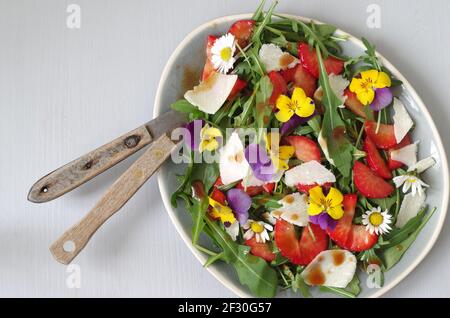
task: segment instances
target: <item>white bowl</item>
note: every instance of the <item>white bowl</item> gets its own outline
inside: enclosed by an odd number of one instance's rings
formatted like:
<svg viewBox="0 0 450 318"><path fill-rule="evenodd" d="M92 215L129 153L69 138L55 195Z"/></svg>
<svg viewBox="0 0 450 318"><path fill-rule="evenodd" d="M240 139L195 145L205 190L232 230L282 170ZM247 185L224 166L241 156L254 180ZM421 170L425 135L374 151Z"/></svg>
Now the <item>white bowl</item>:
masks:
<svg viewBox="0 0 450 318"><path fill-rule="evenodd" d="M449 197L449 177L447 160L440 136L430 115L425 105L414 89L404 77L388 60L380 56L382 62L393 74L397 78L403 82L403 86L397 95L403 101L416 124L413 134L413 140L421 140L419 152L419 159L432 154L438 163L424 174L424 180L432 186L427 192L427 203L432 207L437 206L436 212L398 264L385 274L385 283L383 287L378 289L371 289L367 287L363 279L361 284L362 290L360 297L379 297L397 284L411 272L426 256L434 244L441 230L447 210ZM203 67L205 59L204 49L207 35L225 33L233 22L242 19L249 19L251 14L243 14L218 18L202 25L187 35L175 50L169 59L163 71L156 95L154 110L154 117L168 110L170 105L182 96L187 89L182 68L186 67L190 70L197 70L199 75ZM168 162L159 170L158 181L163 201L173 223L188 247L199 261L204 264L207 257L192 246L190 237L192 221L190 216L181 203L176 209L171 206L170 199L171 194L177 187L175 174L183 171L184 167ZM240 297L252 297L246 286L241 285L233 268L221 262L217 262L206 269L226 287ZM364 51L364 46L360 40L338 29L337 34L349 36L349 40L343 44L344 52L348 55L355 55ZM277 295L283 297L294 297L299 295L284 291ZM209 245L208 240L204 238L202 244ZM306 21L312 20L296 16L296 18ZM318 292L315 296L321 296Z"/></svg>

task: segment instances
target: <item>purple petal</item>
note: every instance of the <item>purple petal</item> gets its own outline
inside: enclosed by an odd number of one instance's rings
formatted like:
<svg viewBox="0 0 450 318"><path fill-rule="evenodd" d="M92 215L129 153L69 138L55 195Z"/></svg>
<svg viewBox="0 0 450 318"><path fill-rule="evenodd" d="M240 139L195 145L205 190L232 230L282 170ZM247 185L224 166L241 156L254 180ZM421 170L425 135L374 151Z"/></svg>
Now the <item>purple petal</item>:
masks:
<svg viewBox="0 0 450 318"><path fill-rule="evenodd" d="M316 110L311 116L307 117L301 117L295 114L290 118L287 122L283 123L280 129L280 134L283 135L287 135L294 131L298 126L305 123L310 120L310 119L316 115Z"/></svg>
<svg viewBox="0 0 450 318"><path fill-rule="evenodd" d="M199 148L200 140L200 132L203 127L205 123L204 120L194 120L183 126L185 127L185 131L183 133L183 139L185 143L189 146L191 150L196 150Z"/></svg>
<svg viewBox="0 0 450 318"><path fill-rule="evenodd" d="M252 201L250 197L246 192L241 189L234 188L227 191L227 201L230 207L235 213L235 215L241 225L245 224L247 221L249 216L248 211L251 207Z"/></svg>
<svg viewBox="0 0 450 318"><path fill-rule="evenodd" d="M373 101L370 105L370 108L375 111L379 111L384 108L388 106L392 101L393 97L393 95L390 89L386 87L387 88L382 88L376 89L375 93L375 97Z"/></svg>
<svg viewBox="0 0 450 318"><path fill-rule="evenodd" d="M250 144L245 150L245 157L249 164L253 172L254 176L258 179L262 181L271 181L275 172L275 168L272 163L264 148L257 144Z"/></svg>
<svg viewBox="0 0 450 318"><path fill-rule="evenodd" d="M323 212L319 214L314 216L309 216L309 219L311 223L319 225L321 229L325 230L329 229L330 231L334 230L337 224L337 221L330 217L327 212Z"/></svg>

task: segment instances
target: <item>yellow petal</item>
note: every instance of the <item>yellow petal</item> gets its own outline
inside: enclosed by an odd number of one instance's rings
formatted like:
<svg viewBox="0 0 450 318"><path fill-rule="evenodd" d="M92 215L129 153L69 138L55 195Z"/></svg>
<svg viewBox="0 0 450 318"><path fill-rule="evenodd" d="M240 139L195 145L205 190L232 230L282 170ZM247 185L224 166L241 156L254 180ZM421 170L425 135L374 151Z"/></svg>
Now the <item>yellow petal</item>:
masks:
<svg viewBox="0 0 450 318"><path fill-rule="evenodd" d="M326 197L327 202L329 202L329 206L334 207L341 205L343 201L343 196L341 192L337 189L333 187L331 187Z"/></svg>
<svg viewBox="0 0 450 318"><path fill-rule="evenodd" d="M234 215L232 211L229 207L223 205L213 199L209 197L209 204L212 208L210 214L213 218L215 218L220 219L222 223L223 223L227 222L232 223L236 220Z"/></svg>
<svg viewBox="0 0 450 318"><path fill-rule="evenodd" d="M206 128L206 125L203 129L202 127L202 136L217 137L222 137L222 133L221 133L220 129L214 127L210 127Z"/></svg>
<svg viewBox="0 0 450 318"><path fill-rule="evenodd" d="M276 103L276 107L280 110L286 109L290 109L291 99L288 97L284 95L281 95L277 98Z"/></svg>
<svg viewBox="0 0 450 318"><path fill-rule="evenodd" d="M280 109L275 115L278 121L283 122L287 122L293 115L294 113L295 112L290 109Z"/></svg>
<svg viewBox="0 0 450 318"><path fill-rule="evenodd" d="M374 84L375 87L378 88L390 87L391 85L391 80L389 76L389 75L384 72L379 72L378 78Z"/></svg>
<svg viewBox="0 0 450 318"><path fill-rule="evenodd" d="M316 203L314 204L321 205L322 200L325 200L325 196L324 195L321 187L320 186L316 186L309 190L310 201Z"/></svg>
<svg viewBox="0 0 450 318"><path fill-rule="evenodd" d="M203 152L205 150L210 151L210 152L217 149L219 145L217 141L214 139L210 139L212 140L204 140L200 143L199 150L201 152Z"/></svg>
<svg viewBox="0 0 450 318"><path fill-rule="evenodd" d="M304 118L307 117L311 116L314 113L315 107L314 101L310 98L309 97L305 99L304 99L302 103L296 108L295 113L299 116Z"/></svg>
<svg viewBox="0 0 450 318"><path fill-rule="evenodd" d="M331 207L327 210L327 212L332 218L336 220L341 219L344 214L344 209L343 211L342 205L337 205L339 206Z"/></svg>
<svg viewBox="0 0 450 318"><path fill-rule="evenodd" d="M313 215L311 216L317 215L323 212L323 206L321 205L319 205L311 201L308 207L308 211L307 211L309 215Z"/></svg>
<svg viewBox="0 0 450 318"><path fill-rule="evenodd" d="M294 103L301 104L306 98L307 97L303 89L299 87L295 87L292 94L292 98L291 98Z"/></svg>
<svg viewBox="0 0 450 318"><path fill-rule="evenodd" d="M366 89L368 90L363 90L356 93L357 95L358 100L364 105L366 105L370 104L374 100L375 94L373 90L371 89Z"/></svg>
<svg viewBox="0 0 450 318"><path fill-rule="evenodd" d="M363 81L359 78L353 78L349 87L350 91L356 93L360 92L360 91L364 90L363 85Z"/></svg>
<svg viewBox="0 0 450 318"><path fill-rule="evenodd" d="M279 149L279 157L281 160L285 160L290 159L293 155L295 151L294 147L292 146L280 146Z"/></svg>
<svg viewBox="0 0 450 318"><path fill-rule="evenodd" d="M379 74L378 70L372 69L373 70L362 71L361 73L361 77L364 83L365 82L369 82L374 83L377 81Z"/></svg>

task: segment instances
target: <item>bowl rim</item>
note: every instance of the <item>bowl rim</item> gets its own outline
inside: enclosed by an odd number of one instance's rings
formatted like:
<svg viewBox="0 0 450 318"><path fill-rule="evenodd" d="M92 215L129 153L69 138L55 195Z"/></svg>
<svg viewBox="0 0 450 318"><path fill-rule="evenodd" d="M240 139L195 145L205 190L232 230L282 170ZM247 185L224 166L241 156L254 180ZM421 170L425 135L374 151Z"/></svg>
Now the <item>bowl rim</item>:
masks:
<svg viewBox="0 0 450 318"><path fill-rule="evenodd" d="M153 112L153 118L157 117L161 113L162 109L161 98L163 93L162 88L170 73L169 69L179 55L197 34L215 25L250 18L252 14L246 13L219 17L202 24L189 33L174 50L168 60L163 70L158 86L155 97ZM394 65L393 65L382 55L377 51L379 57L383 64L391 71L394 76L402 81L405 88L411 95L414 100L430 125L431 131L436 144L441 162L441 167L444 177L443 193L449 193L449 173L448 162L440 135L432 118L426 106L416 91L413 87ZM380 297L395 286L411 273L426 256L434 245L442 229L448 209L449 196L444 195L441 204L442 212L432 236L423 250L415 260L399 275L370 296L372 298ZM206 260L205 256L192 245L191 239L184 231L181 223L177 217L175 211L170 202L170 196L165 185L167 180L160 170L158 174L158 183L163 203L173 224L185 243L200 263L203 265ZM254 297L248 292L243 290L243 288L236 288L224 274L214 267L208 267L205 269L223 285L239 297ZM362 49L364 48L363 42L356 37L338 28L335 33L342 36L347 36L349 41L358 47ZM286 14L280 13L284 16L299 19L305 22L323 23L317 20L296 15Z"/></svg>

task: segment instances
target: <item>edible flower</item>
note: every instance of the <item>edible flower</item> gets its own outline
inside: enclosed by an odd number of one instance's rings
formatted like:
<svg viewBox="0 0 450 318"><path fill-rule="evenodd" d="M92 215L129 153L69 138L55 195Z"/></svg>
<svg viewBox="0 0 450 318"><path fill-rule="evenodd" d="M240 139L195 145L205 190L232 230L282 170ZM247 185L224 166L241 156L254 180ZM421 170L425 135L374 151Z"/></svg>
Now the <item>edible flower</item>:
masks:
<svg viewBox="0 0 450 318"><path fill-rule="evenodd" d="M371 104L374 100L376 96L376 91L380 89L386 88L391 86L391 80L388 74L384 72L373 69L372 70L362 71L360 74L362 78L354 77L352 80L349 88L351 92L355 93L358 99L363 105L367 105ZM389 94L391 90L387 89L388 90L381 90L377 93L382 94L376 98L381 98L386 94ZM381 106L377 106L378 109Z"/></svg>
<svg viewBox="0 0 450 318"><path fill-rule="evenodd" d="M210 197L208 197L209 201L209 204L211 208L209 213L212 218L216 219L220 219L220 221L224 224L228 223L229 224L233 224L236 220L236 219L231 208L220 203L216 201Z"/></svg>
<svg viewBox="0 0 450 318"><path fill-rule="evenodd" d="M201 141L199 147L199 151L202 152L205 150L210 151L216 150L219 146L219 141L218 143L217 138L222 138L222 134L220 130L218 128L212 127L211 127L207 124L201 129L200 133L200 137Z"/></svg>
<svg viewBox="0 0 450 318"><path fill-rule="evenodd" d="M397 176L393 178L393 181L397 188L403 187L402 188L403 193L407 193L409 189L413 190L411 192L414 197L418 192L419 196L423 194L423 187L429 187L429 185L424 182L417 177L414 173L408 173L403 175Z"/></svg>
<svg viewBox="0 0 450 318"><path fill-rule="evenodd" d="M311 98L307 97L303 89L299 87L295 87L293 92L291 98L285 95L280 95L276 102L276 107L279 111L275 115L277 119L281 122L286 122L295 114L301 117L308 117L312 115L315 110L315 103Z"/></svg>
<svg viewBox="0 0 450 318"><path fill-rule="evenodd" d="M228 190L226 194L228 204L234 212L236 217L241 225L243 225L247 222L249 214L248 212L251 206L252 202L251 198L246 192L241 189L235 188L231 188L233 189Z"/></svg>
<svg viewBox="0 0 450 318"><path fill-rule="evenodd" d="M392 229L389 224L391 224L392 220L392 216L388 212L386 209L383 213L381 210L381 207L377 207L365 212L362 216L362 224L366 226L366 230L371 234L375 233L376 235L380 235L388 233Z"/></svg>
<svg viewBox="0 0 450 318"><path fill-rule="evenodd" d="M244 224L243 229L247 231L244 233L243 237L245 240L249 240L255 236L257 242L260 243L265 243L265 242L270 240L270 238L268 234L268 231L273 231L273 226L264 222L260 221L257 221L250 219Z"/></svg>
<svg viewBox="0 0 450 318"><path fill-rule="evenodd" d="M183 136L183 140L186 144L191 150L195 150L199 149L200 139L200 132L205 123L203 120L194 120L184 125Z"/></svg>
<svg viewBox="0 0 450 318"><path fill-rule="evenodd" d="M266 148L275 167L279 170L286 170L289 168L288 163L289 159L294 155L295 150L293 146L279 146L280 139L280 135L276 132L272 132L265 135Z"/></svg>
<svg viewBox="0 0 450 318"><path fill-rule="evenodd" d="M258 144L253 143L248 146L245 150L245 157L252 170L254 176L258 179L262 181L266 181L268 182L272 180L276 171L276 169L268 155L266 149L262 147Z"/></svg>
<svg viewBox="0 0 450 318"><path fill-rule="evenodd" d="M316 216L325 213L335 220L339 220L344 215L343 206L343 195L337 188L331 187L327 195L325 196L322 190L322 186L316 186L309 190L310 199L309 201L308 214L311 216ZM312 222L313 221L317 221L319 223L320 219L313 218ZM322 222L326 222L323 219Z"/></svg>
<svg viewBox="0 0 450 318"><path fill-rule="evenodd" d="M221 73L226 74L229 70L233 68L233 65L235 61L234 54L236 49L235 38L231 33L227 33L216 40L213 45L211 49L211 60L213 64L215 69Z"/></svg>

